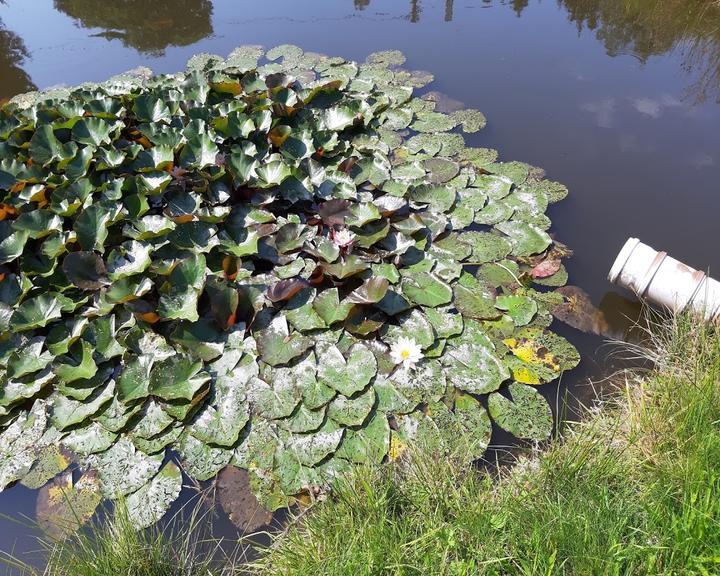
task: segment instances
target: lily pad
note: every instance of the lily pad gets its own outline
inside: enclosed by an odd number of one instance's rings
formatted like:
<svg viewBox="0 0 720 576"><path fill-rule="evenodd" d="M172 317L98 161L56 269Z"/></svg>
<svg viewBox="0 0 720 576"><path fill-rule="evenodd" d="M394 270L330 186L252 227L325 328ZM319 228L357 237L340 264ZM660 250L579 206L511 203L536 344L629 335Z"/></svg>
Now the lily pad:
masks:
<svg viewBox="0 0 720 576"><path fill-rule="evenodd" d="M343 394L349 396L365 388L377 372L377 362L373 353L363 344L356 344L349 350L346 358L336 346L330 346L318 354L318 378L321 382Z"/></svg>
<svg viewBox="0 0 720 576"><path fill-rule="evenodd" d="M335 453L336 457L343 458L357 464L373 464L380 463L388 452L390 444L390 428L386 416L381 413L376 412L366 425L358 430L347 430L342 443Z"/></svg>
<svg viewBox="0 0 720 576"><path fill-rule="evenodd" d="M128 495L140 488L158 472L163 460L163 454L150 456L136 450L131 441L126 438L120 438L110 449L93 457L92 461L93 465L97 470L101 485L102 494L108 498L115 499Z"/></svg>
<svg viewBox="0 0 720 576"><path fill-rule="evenodd" d="M525 439L544 440L550 435L553 429L553 418L551 408L543 396L532 387L518 383L511 383L509 389L511 400L498 393L491 394L488 401L489 410L490 414L500 427L506 430L518 438Z"/></svg>
<svg viewBox="0 0 720 576"><path fill-rule="evenodd" d="M510 372L507 368L497 357L489 340L465 343L450 349L444 362L450 382L458 389L475 394L485 394L499 389L502 383L510 377Z"/></svg>
<svg viewBox="0 0 720 576"><path fill-rule="evenodd" d="M150 526L162 518L173 503L178 497L182 488L182 474L176 464L172 462L168 462L153 479L126 498L125 503L128 519L138 530Z"/></svg>

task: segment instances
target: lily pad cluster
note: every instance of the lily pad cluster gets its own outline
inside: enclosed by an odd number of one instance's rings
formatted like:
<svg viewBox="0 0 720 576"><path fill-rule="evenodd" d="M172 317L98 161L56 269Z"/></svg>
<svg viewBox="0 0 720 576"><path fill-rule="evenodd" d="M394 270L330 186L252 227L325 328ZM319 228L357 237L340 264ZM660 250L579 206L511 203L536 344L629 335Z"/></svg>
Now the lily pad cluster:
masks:
<svg viewBox="0 0 720 576"><path fill-rule="evenodd" d="M569 252L550 238L546 209L568 192L525 163L500 163L494 150L466 147L461 131L476 132L486 121L477 110L436 111L434 99L412 94L433 79L428 73L403 71L404 56L395 51L372 54L363 65L282 45L265 53L257 47L240 47L226 59L210 55L194 56L184 73L158 76L124 75L98 85L25 95L0 109L0 489L25 479L38 486L63 471L73 459L93 473L85 478L87 497L124 498L131 518L141 527L159 520L182 489L182 472L202 482L229 465L247 470L254 491L265 507L274 510L310 493L353 464L396 458L411 439L448 430L477 457L490 441L492 422L521 438L545 438L553 426L550 407L534 386L553 380L579 361L574 347L550 331L551 308L563 300L547 287L563 285L567 277L560 260ZM397 364L391 351L400 342L413 342L418 362Z"/></svg>

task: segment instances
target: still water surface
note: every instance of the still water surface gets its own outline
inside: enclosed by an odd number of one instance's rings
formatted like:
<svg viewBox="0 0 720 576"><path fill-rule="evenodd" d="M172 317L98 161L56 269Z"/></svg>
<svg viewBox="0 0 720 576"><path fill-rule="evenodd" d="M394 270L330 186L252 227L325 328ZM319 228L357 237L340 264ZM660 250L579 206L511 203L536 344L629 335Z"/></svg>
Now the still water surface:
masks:
<svg viewBox="0 0 720 576"><path fill-rule="evenodd" d="M632 307L606 283L606 273L625 238L632 235L698 268L720 270L720 187L720 8L706 0L518 0L510 1L474 0L275 0L261 3L232 0L7 0L0 4L0 99L31 89L101 80L142 64L158 72L178 72L193 53L208 52L225 55L241 44L296 44L307 50L362 60L372 51L398 48L407 55L406 68L428 70L436 76L431 87L486 113L489 125L480 133L467 136L468 145L498 148L502 160L519 160L545 168L549 178L569 185L570 197L550 210L554 235L576 251L569 265L570 283L582 287L609 316L620 316ZM560 326L556 328L580 349L584 362L558 386L544 388L555 398L567 392L585 399L587 378L601 379L616 368L600 338ZM33 516L36 494L18 486L0 495L0 513ZM0 519L0 550L24 553L37 547L29 532Z"/></svg>

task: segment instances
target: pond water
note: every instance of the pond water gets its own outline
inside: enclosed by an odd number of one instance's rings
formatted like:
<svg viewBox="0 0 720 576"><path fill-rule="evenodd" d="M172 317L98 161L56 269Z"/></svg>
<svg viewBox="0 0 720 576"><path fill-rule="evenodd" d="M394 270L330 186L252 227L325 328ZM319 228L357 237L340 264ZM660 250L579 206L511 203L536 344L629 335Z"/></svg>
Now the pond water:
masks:
<svg viewBox="0 0 720 576"><path fill-rule="evenodd" d="M178 72L192 54L203 51L224 55L241 44L296 44L305 49L360 60L376 50L399 49L408 57L407 68L428 70L436 76L431 87L484 112L489 120L485 130L465 137L469 145L497 148L503 160L519 160L544 168L549 178L567 184L571 195L550 210L554 235L576 252L568 264L570 283L584 289L609 317L620 318L635 307L609 285L605 277L617 252L628 236L635 236L693 266L713 271L720 266L716 237L720 203L720 10L707 1L679 0L550 0L480 1L278 0L250 5L232 0L172 0L103 2L98 0L7 0L0 5L0 98L31 89L99 80L142 64L157 72ZM616 368L601 338L558 325L557 331L571 340L582 352L583 362L557 386L544 386L544 392L560 399L566 391L579 398L588 398L586 381L604 377ZM0 494L0 514L33 516L36 493L18 486ZM29 531L0 519L0 550L24 553L37 547Z"/></svg>

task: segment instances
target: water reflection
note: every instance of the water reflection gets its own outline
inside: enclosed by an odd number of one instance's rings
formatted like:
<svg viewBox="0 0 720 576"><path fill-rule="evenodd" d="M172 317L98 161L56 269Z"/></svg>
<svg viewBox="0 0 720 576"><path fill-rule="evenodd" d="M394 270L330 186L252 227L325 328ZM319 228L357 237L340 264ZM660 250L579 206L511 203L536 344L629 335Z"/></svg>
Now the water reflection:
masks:
<svg viewBox="0 0 720 576"><path fill-rule="evenodd" d="M569 20L575 24L580 32L586 29L592 31L603 45L610 56L630 54L645 62L651 57L674 52L681 54L683 69L697 78L687 91L696 102L702 102L709 98L720 100L720 4L717 0L558 0L558 4L567 11ZM406 19L412 23L420 22L423 10L421 0L410 0ZM529 0L498 0L497 4L509 6L520 17L530 4ZM444 21L451 22L454 17L454 0L445 0ZM355 10L364 10L370 6L371 0L353 0ZM483 0L483 4L492 5L494 0Z"/></svg>
<svg viewBox="0 0 720 576"><path fill-rule="evenodd" d="M411 23L415 23L419 22L422 9L419 0L410 0L410 13L408 18Z"/></svg>
<svg viewBox="0 0 720 576"><path fill-rule="evenodd" d="M681 55L683 68L698 79L690 86L689 93L697 102L713 97L720 102L720 3L713 0L559 0L560 5L566 9L570 20L577 25L579 31L590 29L603 44L609 55L632 54L644 62L651 57L675 51Z"/></svg>
<svg viewBox="0 0 720 576"><path fill-rule="evenodd" d="M213 30L211 20L213 6L211 0L157 0L150 2L143 0L117 0L110 2L99 2L95 0L54 0L55 8L73 18L81 27L104 29L97 35L110 39L120 39L125 46L133 48L141 52L161 56L168 46L184 46L192 44L212 34Z"/></svg>
<svg viewBox="0 0 720 576"><path fill-rule="evenodd" d="M35 89L35 87L27 73L20 66L28 56L27 50L21 38L6 29L0 19L0 99L9 98L16 94Z"/></svg>
<svg viewBox="0 0 720 576"><path fill-rule="evenodd" d="M444 21L449 22L453 20L453 16L454 2L453 0L446 0L445 5L445 10Z"/></svg>

